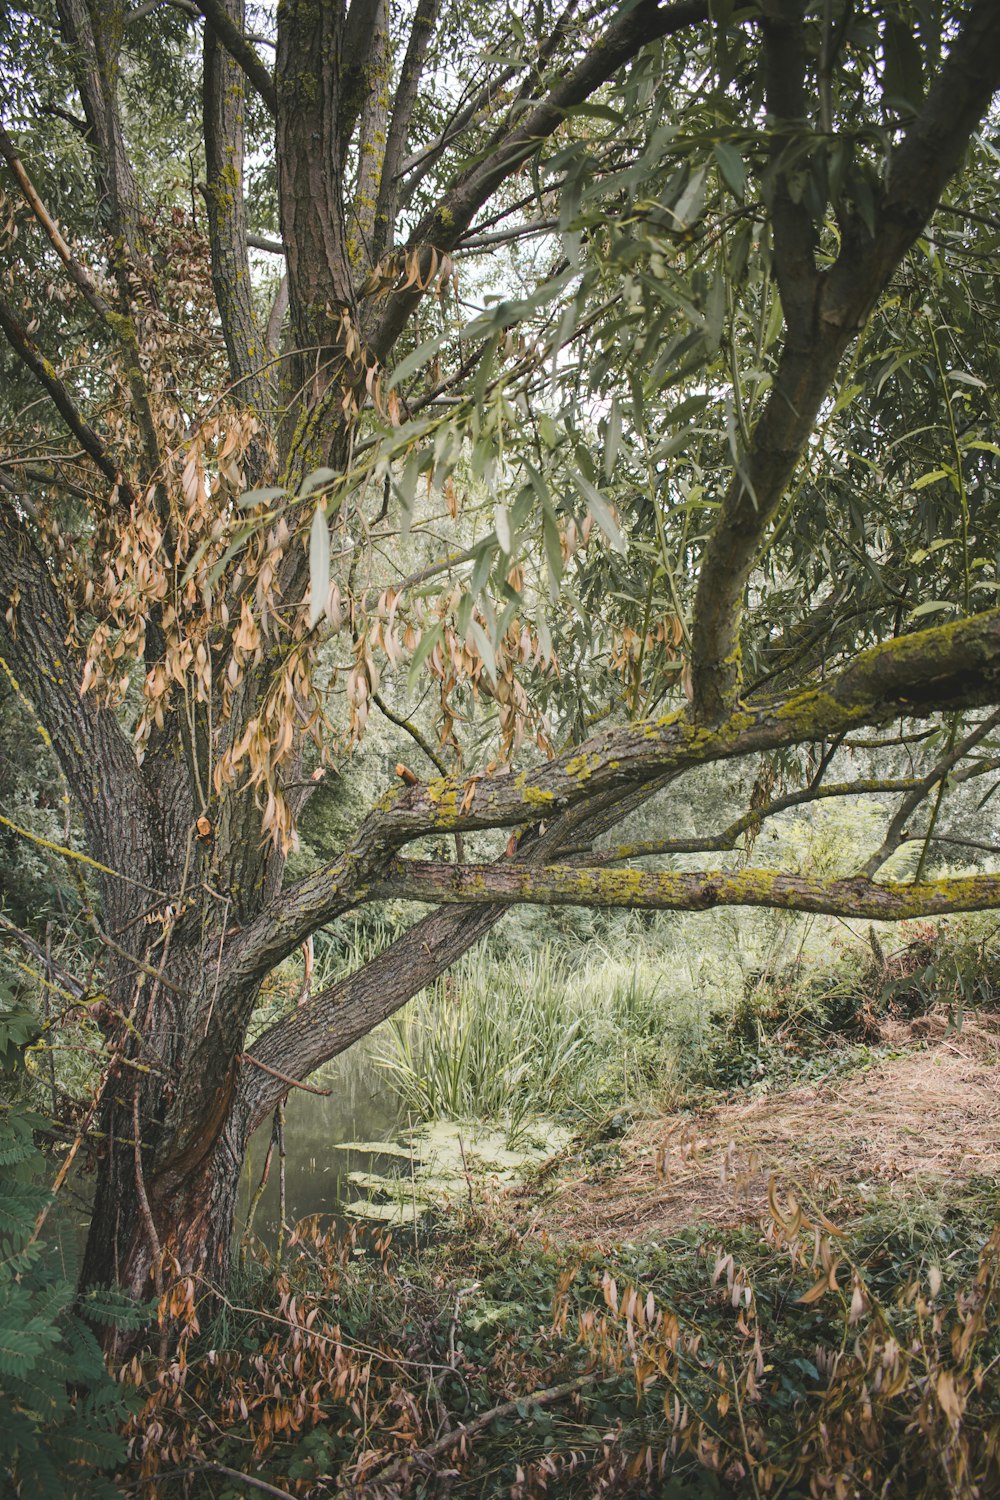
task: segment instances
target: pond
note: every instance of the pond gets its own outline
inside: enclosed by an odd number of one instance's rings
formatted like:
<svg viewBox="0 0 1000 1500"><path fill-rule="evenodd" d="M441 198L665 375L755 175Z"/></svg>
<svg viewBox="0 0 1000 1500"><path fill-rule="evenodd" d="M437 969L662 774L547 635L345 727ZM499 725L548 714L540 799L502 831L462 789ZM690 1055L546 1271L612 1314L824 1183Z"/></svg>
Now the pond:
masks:
<svg viewBox="0 0 1000 1500"><path fill-rule="evenodd" d="M381 1071L363 1049L354 1048L336 1058L308 1079L311 1087L330 1091L323 1096L293 1088L284 1108L286 1223L290 1225L311 1214L337 1214L346 1202L359 1198L359 1190L351 1174L397 1177L410 1172L407 1156L397 1156L392 1146L408 1122L402 1117L398 1102ZM252 1137L242 1178L237 1217L237 1231L242 1233L252 1196L258 1187L272 1136L273 1122L269 1118ZM275 1238L279 1219L279 1164L275 1150L266 1186L255 1211L254 1232L269 1243ZM351 1142L363 1143L357 1148L341 1149Z"/></svg>
<svg viewBox="0 0 1000 1500"><path fill-rule="evenodd" d="M285 1105L285 1226L311 1215L330 1215L344 1223L361 1219L370 1223L411 1224L430 1206L474 1193L479 1186L499 1187L560 1150L572 1136L572 1130L544 1120L532 1120L512 1139L500 1123L441 1121L416 1125L406 1117L387 1078L363 1048L347 1052L310 1078L310 1085L330 1091L325 1096L293 1089ZM241 1185L236 1228L241 1235L263 1171L273 1127L269 1119L253 1136ZM279 1164L275 1150L266 1186L254 1210L253 1232L269 1245L275 1244L279 1220Z"/></svg>
<svg viewBox="0 0 1000 1500"><path fill-rule="evenodd" d="M415 1125L400 1104L390 1082L366 1048L356 1046L310 1077L310 1086L325 1093L291 1089L285 1107L285 1223L289 1228L310 1215L330 1215L339 1230L354 1222L412 1224L431 1205L466 1196L483 1184L498 1187L563 1148L573 1131L543 1120L533 1120L512 1140L499 1123L442 1121ZM57 1197L49 1223L63 1249L69 1277L74 1278L89 1226L92 1177L76 1174ZM235 1229L238 1238L243 1234L250 1206L260 1182L274 1125L269 1118L252 1137L240 1183ZM278 1153L274 1151L266 1185L254 1209L253 1233L272 1249L278 1238L280 1177Z"/></svg>

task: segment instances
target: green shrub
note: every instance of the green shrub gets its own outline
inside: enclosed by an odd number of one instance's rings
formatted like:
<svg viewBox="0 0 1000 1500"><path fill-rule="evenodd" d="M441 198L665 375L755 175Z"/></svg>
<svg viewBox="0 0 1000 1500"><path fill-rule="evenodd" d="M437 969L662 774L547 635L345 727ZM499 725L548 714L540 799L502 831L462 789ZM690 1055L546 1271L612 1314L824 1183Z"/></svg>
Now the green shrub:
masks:
<svg viewBox="0 0 1000 1500"><path fill-rule="evenodd" d="M126 1457L119 1429L129 1405L108 1373L91 1324L140 1324L146 1312L104 1292L77 1299L67 1276L61 1248L50 1235L35 1237L35 1221L52 1197L42 1177L46 1163L34 1137L46 1122L17 1103L0 1105L0 1492L32 1500L79 1500L119 1495L106 1473ZM36 1030L25 1012L0 1014L0 1082L10 1084L22 1050Z"/></svg>

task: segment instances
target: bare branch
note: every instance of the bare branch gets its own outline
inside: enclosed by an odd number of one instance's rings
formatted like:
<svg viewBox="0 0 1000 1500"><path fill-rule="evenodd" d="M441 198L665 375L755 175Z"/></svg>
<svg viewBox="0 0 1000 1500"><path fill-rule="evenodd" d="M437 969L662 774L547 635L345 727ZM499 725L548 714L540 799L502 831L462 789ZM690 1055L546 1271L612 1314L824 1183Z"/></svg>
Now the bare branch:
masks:
<svg viewBox="0 0 1000 1500"><path fill-rule="evenodd" d="M287 273L282 276L269 314L265 335L265 342L268 349L272 354L277 352L280 346L282 324L288 312L289 300L289 285Z"/></svg>
<svg viewBox="0 0 1000 1500"><path fill-rule="evenodd" d="M206 199L212 267L212 282L227 351L234 394L239 403L263 417L269 385L262 373L265 348L254 305L247 250L246 214L243 187L244 127L242 74L210 24L205 27L203 97L203 114L206 163ZM217 0L233 24L242 32L244 13L243 0ZM254 455L252 481L259 482L265 461L262 443Z"/></svg>
<svg viewBox="0 0 1000 1500"><path fill-rule="evenodd" d="M916 810L964 757L1000 723L1000 712L996 712L978 725L946 754L940 758L926 775L918 781L901 803L889 825L881 845L861 868L861 873L871 879L901 844L907 840L907 824ZM981 774L997 763L989 762L984 765L968 768Z"/></svg>
<svg viewBox="0 0 1000 1500"><path fill-rule="evenodd" d="M149 401L149 394L140 369L138 336L130 316L116 316L89 274L77 259L37 193L10 137L0 123L0 152L20 186L23 196L61 259L71 279L91 308L124 349L127 376L131 398L142 436L148 470L151 475L159 467L160 455L155 423Z"/></svg>
<svg viewBox="0 0 1000 1500"><path fill-rule="evenodd" d="M914 778L904 779L861 779L849 782L812 786L776 798L763 807L752 809L735 820L724 830L716 835L677 839L644 841L600 850L589 856L589 863L598 865L642 858L680 854L729 851L735 849L741 836L749 832L755 832L761 823L791 808L833 798L897 793L910 790L921 784ZM865 874L875 873L866 869Z"/></svg>
<svg viewBox="0 0 1000 1500"><path fill-rule="evenodd" d="M25 200L44 230L67 270L70 277L89 305L106 325L112 310L86 270L73 254L57 225L45 207L26 170L14 144L4 126L0 122L0 153L17 181Z"/></svg>
<svg viewBox="0 0 1000 1500"><path fill-rule="evenodd" d="M416 743L424 755L438 771L440 775L446 777L449 773L447 766L414 722L390 709L378 692L372 694L372 702L388 720L404 730Z"/></svg>
<svg viewBox="0 0 1000 1500"><path fill-rule="evenodd" d="M441 0L418 0L397 87L387 136L375 211L372 250L373 260L377 262L390 246L397 207L400 166L414 105L416 101L427 50L435 28Z"/></svg>
<svg viewBox="0 0 1000 1500"><path fill-rule="evenodd" d="M58 377L52 364L40 352L5 300L0 297L0 329L14 350L49 396L69 429L111 484L117 486L122 497L130 504L135 498L135 492L123 470L115 461L101 438L85 421L63 381Z"/></svg>

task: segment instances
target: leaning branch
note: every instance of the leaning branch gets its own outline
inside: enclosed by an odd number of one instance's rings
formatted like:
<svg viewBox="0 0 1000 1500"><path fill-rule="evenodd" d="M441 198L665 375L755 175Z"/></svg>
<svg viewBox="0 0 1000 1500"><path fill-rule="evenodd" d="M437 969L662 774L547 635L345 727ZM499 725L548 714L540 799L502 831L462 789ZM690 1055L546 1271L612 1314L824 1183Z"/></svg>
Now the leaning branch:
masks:
<svg viewBox="0 0 1000 1500"><path fill-rule="evenodd" d="M6 301L0 297L0 328L15 352L47 392L63 420L83 448L113 485L117 485L120 493L127 503L132 503L136 497L133 488L99 436L84 420L68 390L50 362L42 355Z"/></svg>
<svg viewBox="0 0 1000 1500"><path fill-rule="evenodd" d="M221 44L240 67L259 94L272 116L277 117L277 96L272 76L241 29L230 17L223 0L196 0L197 7Z"/></svg>
<svg viewBox="0 0 1000 1500"><path fill-rule="evenodd" d="M927 222L1000 83L1000 9L993 0L976 0L936 79L924 107L892 157L887 188L873 237L860 222L844 238L836 263L815 282L815 296L810 298L806 268L808 257L799 213L776 201L773 229L786 243L775 254L799 300L786 322L786 337L772 389L748 453L742 457L725 496L704 553L695 600L692 640L692 663L696 712L704 723L720 723L738 700L742 685L739 639L746 585L764 539L834 381L840 362L903 258ZM782 1L780 9L794 11L799 7Z"/></svg>
<svg viewBox="0 0 1000 1500"><path fill-rule="evenodd" d="M130 394L141 433L149 474L155 472L160 463L159 445L147 387L140 366L138 337L130 315L116 315L85 268L76 258L34 186L7 131L0 124L0 152L18 183L24 198L62 261L71 280L102 323L123 347Z"/></svg>
<svg viewBox="0 0 1000 1500"><path fill-rule="evenodd" d="M266 377L262 374L264 348L253 297L249 264L244 187L243 85L240 72L211 25L206 28L203 75L203 119L206 165L205 198L208 216L213 288L226 346L234 395L241 406L263 414L268 393ZM242 0L221 0L221 6L234 25L243 15ZM259 483L266 469L263 452L253 452L250 482Z"/></svg>
<svg viewBox="0 0 1000 1500"><path fill-rule="evenodd" d="M0 154L7 163L21 190L23 196L63 263L71 279L92 309L105 324L110 324L111 308L83 266L76 258L57 225L49 213L28 174L13 142L4 127L0 123Z"/></svg>
<svg viewBox="0 0 1000 1500"><path fill-rule="evenodd" d="M894 852L908 839L907 824L919 806L973 748L985 738L1000 722L1000 711L991 715L941 757L926 775L914 784L902 801L890 823L882 843L862 867L860 873L872 879ZM988 763L980 769L985 771L991 767ZM978 771L981 767L973 766L969 771Z"/></svg>
<svg viewBox="0 0 1000 1500"><path fill-rule="evenodd" d="M433 862L396 860L375 894L380 897L462 905L537 904L699 912L721 906L745 906L891 921L1000 907L1000 875L989 874L949 878L920 884L878 884L862 876L822 881L760 868L698 872L613 871L597 867L529 866L507 863L459 866Z"/></svg>
<svg viewBox="0 0 1000 1500"><path fill-rule="evenodd" d="M434 33L441 0L418 0L397 87L387 134L375 212L372 257L376 264L389 246L392 229L396 216L400 167L413 109L417 99L420 81L429 44Z"/></svg>

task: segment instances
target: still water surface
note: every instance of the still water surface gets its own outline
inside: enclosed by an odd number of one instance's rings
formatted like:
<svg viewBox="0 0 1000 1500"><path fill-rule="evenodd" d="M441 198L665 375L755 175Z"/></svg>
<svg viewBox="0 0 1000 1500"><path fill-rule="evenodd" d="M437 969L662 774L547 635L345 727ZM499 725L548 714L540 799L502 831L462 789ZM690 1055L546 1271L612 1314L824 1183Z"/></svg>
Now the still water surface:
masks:
<svg viewBox="0 0 1000 1500"><path fill-rule="evenodd" d="M373 1173L386 1177L409 1175L409 1161L388 1151L334 1149L345 1142L393 1143L408 1122L401 1117L396 1097L370 1058L352 1049L334 1060L308 1079L311 1086L331 1091L325 1098L294 1088L285 1105L285 1135L286 1223L291 1226L306 1215L335 1214L344 1203L359 1199L359 1187L348 1180L348 1173ZM268 1119L253 1136L242 1178L236 1229L242 1231L251 1198L259 1183L272 1133L272 1122ZM279 1166L275 1150L267 1185L255 1213L254 1232L270 1243L276 1234L279 1214Z"/></svg>

